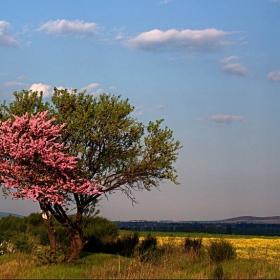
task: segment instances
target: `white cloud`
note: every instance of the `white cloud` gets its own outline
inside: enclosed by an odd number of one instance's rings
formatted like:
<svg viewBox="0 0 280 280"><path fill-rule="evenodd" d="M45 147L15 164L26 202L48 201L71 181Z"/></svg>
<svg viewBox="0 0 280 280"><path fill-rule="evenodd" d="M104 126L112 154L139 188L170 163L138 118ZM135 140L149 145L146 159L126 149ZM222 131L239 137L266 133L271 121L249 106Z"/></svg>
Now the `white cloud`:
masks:
<svg viewBox="0 0 280 280"><path fill-rule="evenodd" d="M80 20L78 20L70 21L62 19L64 20L49 21L41 25L37 30L39 31L43 31L47 34L68 35L74 34L91 35L96 35L97 33L96 28L97 30L97 24L92 22L87 22Z"/></svg>
<svg viewBox="0 0 280 280"><path fill-rule="evenodd" d="M235 121L236 122L241 122L243 121L243 117L241 116L233 115L217 114L216 115L212 115L209 119L211 121L218 123L224 123L228 124Z"/></svg>
<svg viewBox="0 0 280 280"><path fill-rule="evenodd" d="M4 82L4 86L8 87L13 86L25 86L29 85L26 83L14 81L10 81L12 82Z"/></svg>
<svg viewBox="0 0 280 280"><path fill-rule="evenodd" d="M233 60L239 59L239 56L228 56L230 57L226 57L220 60L221 63L227 63Z"/></svg>
<svg viewBox="0 0 280 280"><path fill-rule="evenodd" d="M280 69L279 71L275 71L268 73L267 77L268 79L273 81L278 82L280 81Z"/></svg>
<svg viewBox="0 0 280 280"><path fill-rule="evenodd" d="M0 21L0 46L14 46L18 45L18 43L14 36L9 33L9 30L11 27L10 23L9 23L5 21Z"/></svg>
<svg viewBox="0 0 280 280"><path fill-rule="evenodd" d="M141 33L135 37L127 41L127 46L133 49L138 49L146 51L171 50L180 50L198 52L216 51L220 49L229 43L223 38L230 33L224 31L215 29L193 30L187 29L180 31L172 29L165 31L155 29L150 31Z"/></svg>
<svg viewBox="0 0 280 280"><path fill-rule="evenodd" d="M86 91L88 95L89 94L96 96L99 95L103 93L105 93L104 89L100 88L98 90L98 87L100 87L100 84L96 83L92 83L88 85L87 86L80 89L80 91Z"/></svg>
<svg viewBox="0 0 280 280"><path fill-rule="evenodd" d="M42 91L44 96L47 97L51 96L54 92L54 87L50 85L39 83L35 84L32 84L29 89L29 90L41 92ZM64 90L66 89L71 93L73 94L74 93L72 88L68 88L61 86L56 87L56 89L60 90Z"/></svg>
<svg viewBox="0 0 280 280"><path fill-rule="evenodd" d="M101 85L97 83L92 83L88 85L87 86L80 89L80 91L87 91L87 92L99 87Z"/></svg>
<svg viewBox="0 0 280 280"><path fill-rule="evenodd" d="M41 92L42 91L44 95L44 96L48 97L46 96L51 96L53 93L53 87L49 85L40 83L36 84L32 84L29 89L29 90Z"/></svg>
<svg viewBox="0 0 280 280"><path fill-rule="evenodd" d="M241 76L243 76L247 74L248 70L242 63L231 63L233 64L228 64L223 67L222 70L224 72L228 74L236 75Z"/></svg>

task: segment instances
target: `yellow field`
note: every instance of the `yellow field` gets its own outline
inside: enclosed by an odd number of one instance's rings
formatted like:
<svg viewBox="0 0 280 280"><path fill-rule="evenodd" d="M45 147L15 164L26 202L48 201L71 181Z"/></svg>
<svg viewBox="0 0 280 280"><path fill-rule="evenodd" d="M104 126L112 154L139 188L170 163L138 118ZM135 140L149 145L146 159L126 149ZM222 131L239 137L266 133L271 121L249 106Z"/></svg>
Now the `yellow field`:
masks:
<svg viewBox="0 0 280 280"><path fill-rule="evenodd" d="M267 260L280 263L280 238L264 238L260 237L256 238L241 238L243 237L237 238L224 238L228 241L236 248L237 257L241 259L260 259ZM184 246L185 237L162 237L158 236L157 238L159 246L167 245L176 246ZM217 238L206 238L202 238L202 243L204 246L208 246L211 240L219 239Z"/></svg>

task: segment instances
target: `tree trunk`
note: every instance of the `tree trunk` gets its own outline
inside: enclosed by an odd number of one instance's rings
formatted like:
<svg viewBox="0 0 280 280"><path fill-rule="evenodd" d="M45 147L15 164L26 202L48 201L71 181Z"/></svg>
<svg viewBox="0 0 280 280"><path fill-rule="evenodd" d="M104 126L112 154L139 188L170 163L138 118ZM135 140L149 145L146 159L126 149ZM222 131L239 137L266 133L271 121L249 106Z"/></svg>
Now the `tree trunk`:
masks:
<svg viewBox="0 0 280 280"><path fill-rule="evenodd" d="M52 219L53 216L50 214L49 213L47 206L45 202L42 198L40 198L38 199L41 210L42 216L47 227L49 240L50 244L50 262L55 262L56 260L56 241L55 230L51 219Z"/></svg>
<svg viewBox="0 0 280 280"><path fill-rule="evenodd" d="M67 230L69 239L70 241L70 250L68 254L67 253L66 261L71 262L71 261L75 261L78 257L79 259L79 254L80 254L84 246L83 237L83 235L81 231L74 229L70 229L68 228Z"/></svg>
<svg viewBox="0 0 280 280"><path fill-rule="evenodd" d="M56 260L56 243L55 230L51 221L51 220L50 216L49 218L45 219L44 220L48 230L48 234L50 245L50 262L55 262Z"/></svg>

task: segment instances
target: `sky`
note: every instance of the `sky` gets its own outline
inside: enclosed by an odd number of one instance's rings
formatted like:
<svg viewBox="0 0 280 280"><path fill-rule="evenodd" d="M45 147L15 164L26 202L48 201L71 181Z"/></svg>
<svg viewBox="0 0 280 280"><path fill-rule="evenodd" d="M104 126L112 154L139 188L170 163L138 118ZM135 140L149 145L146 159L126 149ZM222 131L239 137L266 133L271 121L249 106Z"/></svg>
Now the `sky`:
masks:
<svg viewBox="0 0 280 280"><path fill-rule="evenodd" d="M28 89L43 91L45 100L50 100L54 87L83 90L96 96L104 92L128 98L135 109L132 116L147 124L149 120L164 119L164 124L174 131L174 138L180 141L182 146L175 166L178 171L180 186L165 181L158 189L134 193L138 203L133 205L125 195L117 192L99 202L100 215L112 220L148 220L203 221L222 219L245 215L258 216L269 216L280 215L280 128L280 0L106 0L102 1L72 0L49 1L27 0L0 0L0 101L13 101L13 92ZM31 201L14 201L0 197L0 211L25 215L39 211L38 203Z"/></svg>

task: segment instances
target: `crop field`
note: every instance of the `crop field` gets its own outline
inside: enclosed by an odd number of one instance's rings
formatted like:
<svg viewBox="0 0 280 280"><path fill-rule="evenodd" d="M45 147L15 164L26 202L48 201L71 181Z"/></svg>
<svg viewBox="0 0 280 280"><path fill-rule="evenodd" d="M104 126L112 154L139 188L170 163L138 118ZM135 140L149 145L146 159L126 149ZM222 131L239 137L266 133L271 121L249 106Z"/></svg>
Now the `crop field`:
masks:
<svg viewBox="0 0 280 280"><path fill-rule="evenodd" d="M276 237L272 238L264 237L250 237L252 238L244 237L240 237L237 236L233 237L227 237L223 239L228 241L236 248L237 258L242 259L251 259L249 260L255 259L268 260L272 262L280 262L280 238ZM159 246L163 246L170 245L178 247L184 247L185 237L167 236L158 236L157 238ZM216 237L202 237L202 244L207 247L211 241L221 239Z"/></svg>

